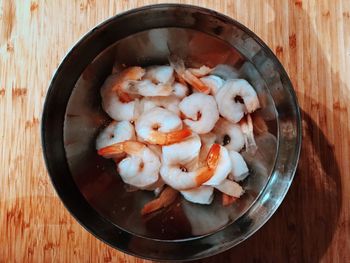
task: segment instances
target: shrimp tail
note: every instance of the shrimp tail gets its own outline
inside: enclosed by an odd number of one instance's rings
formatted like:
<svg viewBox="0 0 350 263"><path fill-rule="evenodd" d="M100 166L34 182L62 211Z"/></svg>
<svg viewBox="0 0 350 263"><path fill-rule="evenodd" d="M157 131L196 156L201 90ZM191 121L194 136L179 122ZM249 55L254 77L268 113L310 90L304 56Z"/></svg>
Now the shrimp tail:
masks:
<svg viewBox="0 0 350 263"><path fill-rule="evenodd" d="M253 125L251 116L248 113L247 117L247 121L244 119L241 120L240 123L242 131L244 135L245 144L246 150L248 154L255 155L256 151L257 151L257 147L254 136L253 129Z"/></svg>
<svg viewBox="0 0 350 263"><path fill-rule="evenodd" d="M151 143L161 145L168 145L176 143L181 141L188 137L192 134L191 130L187 128L184 128L184 129L177 131L166 133L162 133L157 131L153 131L151 135L148 140Z"/></svg>
<svg viewBox="0 0 350 263"><path fill-rule="evenodd" d="M146 204L144 206L141 211L141 215L146 215L161 209L167 207L173 203L178 195L178 191L177 191L170 187L168 187L163 190L158 198L153 200Z"/></svg>
<svg viewBox="0 0 350 263"><path fill-rule="evenodd" d="M224 206L228 206L234 203L238 198L236 197L230 196L224 193L222 193L222 205Z"/></svg>
<svg viewBox="0 0 350 263"><path fill-rule="evenodd" d="M200 169L196 178L196 182L197 186L199 186L208 181L214 174L216 167L217 167L220 155L220 149L221 149L219 144L213 144L210 149L207 156L206 160L207 166Z"/></svg>
<svg viewBox="0 0 350 263"><path fill-rule="evenodd" d="M179 79L182 81L186 82L192 86L194 88L200 92L207 94L209 94L210 90L210 88L205 85L200 79L193 74L190 70L186 70L183 60L177 56L173 55L172 55L168 57L170 65L171 65L174 69L177 74Z"/></svg>
<svg viewBox="0 0 350 263"><path fill-rule="evenodd" d="M104 157L105 158L112 158L119 157L117 156L124 152L124 144L122 143L117 143L100 149L98 151L98 155L100 155Z"/></svg>
<svg viewBox="0 0 350 263"><path fill-rule="evenodd" d="M179 142L188 137L192 134L191 130L187 128L185 128L179 131L177 131L171 132L166 134L166 142L165 144L167 145Z"/></svg>
<svg viewBox="0 0 350 263"><path fill-rule="evenodd" d="M145 146L144 144L136 141L123 141L125 142L116 143L112 145L99 149L97 153L105 158L118 158L122 153L133 154L137 154Z"/></svg>

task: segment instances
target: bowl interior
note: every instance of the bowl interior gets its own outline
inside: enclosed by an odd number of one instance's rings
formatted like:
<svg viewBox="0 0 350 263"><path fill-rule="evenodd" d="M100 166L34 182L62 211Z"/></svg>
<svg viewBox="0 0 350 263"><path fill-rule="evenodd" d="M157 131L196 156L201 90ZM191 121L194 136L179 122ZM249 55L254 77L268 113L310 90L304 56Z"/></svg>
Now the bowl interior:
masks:
<svg viewBox="0 0 350 263"><path fill-rule="evenodd" d="M239 218L250 208L264 188L273 170L277 152L278 124L275 104L265 80L252 61L234 47L226 42L212 35L186 28L168 27L170 28L156 28L133 34L118 41L101 52L86 68L77 81L68 102L64 123L64 146L70 172L77 186L89 204L101 215L110 222L130 233L147 238L163 240L193 239L216 232ZM233 206L223 207L217 193L212 205L197 205L180 198L169 208L146 217L140 216L140 211L144 204L154 198L153 192L144 191L134 191L123 183L116 170L114 163L98 156L95 147L96 136L111 120L104 112L101 107L100 88L106 77L122 65L130 66L135 65L144 66L166 64L169 53L179 55L188 66L194 67L203 65L214 66L221 64L230 65L232 77L245 78L253 85L256 90L262 106L254 115L262 117L268 125L269 131L256 137L258 148L258 153L254 157L244 152L242 153L250 169L250 176L241 183L246 192Z"/></svg>

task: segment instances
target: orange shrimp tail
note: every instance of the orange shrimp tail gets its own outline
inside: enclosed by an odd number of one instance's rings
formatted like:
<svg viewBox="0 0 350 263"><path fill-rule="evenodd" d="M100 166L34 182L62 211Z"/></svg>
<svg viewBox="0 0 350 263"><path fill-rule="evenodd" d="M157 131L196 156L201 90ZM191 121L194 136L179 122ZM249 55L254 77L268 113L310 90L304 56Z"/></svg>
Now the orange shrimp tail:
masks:
<svg viewBox="0 0 350 263"><path fill-rule="evenodd" d="M232 204L239 198L231 196L230 196L224 193L222 193L222 204L223 206L227 206Z"/></svg>
<svg viewBox="0 0 350 263"><path fill-rule="evenodd" d="M185 128L179 131L176 131L168 133L167 132L166 138L166 142L165 144L167 145L179 142L188 137L191 136L192 133L190 129L189 128Z"/></svg>
<svg viewBox="0 0 350 263"><path fill-rule="evenodd" d="M208 153L206 161L207 161L207 166L211 169L216 169L216 167L217 167L220 155L220 150L221 148L219 144L213 144L210 149Z"/></svg>
<svg viewBox="0 0 350 263"><path fill-rule="evenodd" d="M201 186L201 185L209 180L214 174L214 170L207 167L204 167L200 169L196 178L196 182L197 186Z"/></svg>
<svg viewBox="0 0 350 263"><path fill-rule="evenodd" d="M155 199L144 205L143 209L141 211L141 215L146 215L166 207L170 205L175 201L178 194L179 193L175 190L169 187L165 188L157 199Z"/></svg>
<svg viewBox="0 0 350 263"><path fill-rule="evenodd" d="M148 139L148 143L149 142L153 144L164 145L168 145L173 144L179 142L188 137L192 134L191 130L187 128L184 128L183 130L166 133L162 133L157 131L152 131L151 135Z"/></svg>
<svg viewBox="0 0 350 263"><path fill-rule="evenodd" d="M209 94L210 90L210 88L205 85L202 81L195 76L188 70L186 70L183 75L182 77L186 80L185 81L189 83L193 88L202 93Z"/></svg>
<svg viewBox="0 0 350 263"><path fill-rule="evenodd" d="M117 143L112 145L99 149L97 153L102 156L106 158L113 158L114 155L120 154L124 152L124 144L122 143Z"/></svg>

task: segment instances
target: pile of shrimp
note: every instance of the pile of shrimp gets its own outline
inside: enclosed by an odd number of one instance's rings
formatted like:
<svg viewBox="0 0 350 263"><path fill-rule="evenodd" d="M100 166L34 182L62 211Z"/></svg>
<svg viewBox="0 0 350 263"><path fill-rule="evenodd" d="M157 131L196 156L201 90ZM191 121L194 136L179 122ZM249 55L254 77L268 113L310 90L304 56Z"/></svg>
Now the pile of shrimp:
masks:
<svg viewBox="0 0 350 263"><path fill-rule="evenodd" d="M99 155L114 160L119 174L124 183L142 190L154 191L156 198L143 207L141 214L145 215L161 209L173 203L179 194L192 203L208 204L212 202L215 188L222 196L222 205L229 206L245 192L239 183L250 174L244 159L240 153L243 149L254 154L257 148L254 140L252 119L250 114L260 107L257 95L253 87L245 79L224 79L214 74L214 69L203 65L199 68L186 68L182 59L171 57L169 65L153 66L145 68L134 66L126 68L109 76L101 88L102 106L104 110L113 120L97 137L96 146Z"/></svg>

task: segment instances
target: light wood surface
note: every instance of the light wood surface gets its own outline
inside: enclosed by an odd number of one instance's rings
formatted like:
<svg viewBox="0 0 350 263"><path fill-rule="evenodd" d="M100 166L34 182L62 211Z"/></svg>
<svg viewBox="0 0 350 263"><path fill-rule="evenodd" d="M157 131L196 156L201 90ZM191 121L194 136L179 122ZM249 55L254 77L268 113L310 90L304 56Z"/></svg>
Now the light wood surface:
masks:
<svg viewBox="0 0 350 263"><path fill-rule="evenodd" d="M302 154L296 177L285 201L268 223L250 239L230 251L202 261L212 262L350 262L350 165L349 161L350 129L350 22L350 1L314 0L281 1L277 0L179 1L211 8L235 18L250 28L267 43L280 59L290 76L295 87L303 113L303 127L304 137ZM135 7L164 1L148 1L54 0L46 1L0 0L0 181L0 262L147 262L114 250L92 236L71 217L59 200L49 180L41 153L40 122L43 102L52 74L69 48L89 30L110 16Z"/></svg>

